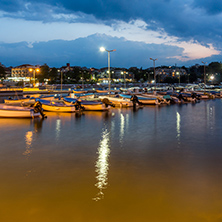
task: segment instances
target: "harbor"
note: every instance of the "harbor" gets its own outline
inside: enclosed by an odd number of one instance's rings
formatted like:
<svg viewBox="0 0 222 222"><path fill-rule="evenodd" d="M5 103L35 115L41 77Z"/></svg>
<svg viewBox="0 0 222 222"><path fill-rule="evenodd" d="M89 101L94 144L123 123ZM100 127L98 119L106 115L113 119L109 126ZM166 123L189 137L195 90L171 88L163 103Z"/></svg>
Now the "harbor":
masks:
<svg viewBox="0 0 222 222"><path fill-rule="evenodd" d="M222 222L222 114L222 31L221 27L222 5L221 1L152 1L124 0L114 1L63 0L37 1L4 1L0 2L1 15L0 60L0 222Z"/></svg>
<svg viewBox="0 0 222 222"><path fill-rule="evenodd" d="M221 192L222 179L220 171L222 163L221 146L222 119L221 115L222 105L221 98L209 99L192 102L169 104L145 105L141 108L110 107L109 111L101 112L90 111L76 112L45 112L48 118L0 118L0 130L1 134L0 143L5 145L0 148L1 167L0 174L2 181L0 185L1 195L1 203L0 217L2 221L9 222L18 220L24 222L51 221L55 222L66 221L96 222L101 221L111 222L134 221L166 221L170 218L170 222L188 222L217 221L221 214L222 197ZM13 208L13 214L9 213Z"/></svg>

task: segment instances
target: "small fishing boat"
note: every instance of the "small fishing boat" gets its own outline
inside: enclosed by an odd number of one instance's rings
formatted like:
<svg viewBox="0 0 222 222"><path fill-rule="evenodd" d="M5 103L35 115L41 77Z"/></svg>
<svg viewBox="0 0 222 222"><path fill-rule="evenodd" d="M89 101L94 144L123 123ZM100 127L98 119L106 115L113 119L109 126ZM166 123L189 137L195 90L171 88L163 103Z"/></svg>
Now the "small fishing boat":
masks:
<svg viewBox="0 0 222 222"><path fill-rule="evenodd" d="M80 93L74 94L76 93L71 93L70 96L70 98L93 98L94 97L94 93Z"/></svg>
<svg viewBox="0 0 222 222"><path fill-rule="evenodd" d="M14 99L10 97L8 99L4 99L4 103L7 104L16 105L20 105L24 103L28 105L31 105L35 103L35 99L34 97L26 96L27 97L19 98L14 98Z"/></svg>
<svg viewBox="0 0 222 222"><path fill-rule="evenodd" d="M0 117L15 118L33 118L41 116L39 112L34 112L36 111L32 108L16 106L1 104L0 105Z"/></svg>
<svg viewBox="0 0 222 222"><path fill-rule="evenodd" d="M152 98L147 97L137 96L139 102L143 104L144 105L158 105L160 104L158 100L159 99L154 98L150 97ZM124 94L119 94L120 97L130 99L132 98L132 95Z"/></svg>
<svg viewBox="0 0 222 222"><path fill-rule="evenodd" d="M142 97L147 98L157 99L160 105L161 104L170 104L170 101L163 97L165 96L158 94L151 94L145 93L143 94L142 94L138 97L144 98Z"/></svg>
<svg viewBox="0 0 222 222"><path fill-rule="evenodd" d="M83 89L73 89L72 92L76 94L79 93L84 94L82 93L87 93L87 91Z"/></svg>
<svg viewBox="0 0 222 222"><path fill-rule="evenodd" d="M81 106L83 106L85 111L108 111L110 108L110 106L106 105L100 101L96 101L84 100L80 99L78 100L74 98L64 97L63 99L66 104L74 104L78 101L80 102Z"/></svg>
<svg viewBox="0 0 222 222"><path fill-rule="evenodd" d="M107 90L100 88L95 90L97 91L95 92L100 93L108 93L108 90Z"/></svg>
<svg viewBox="0 0 222 222"><path fill-rule="evenodd" d="M111 103L112 104L116 107L133 107L133 102L129 100L131 99L126 98L114 97L107 95L105 96L99 96L99 99L103 102L107 104Z"/></svg>
<svg viewBox="0 0 222 222"><path fill-rule="evenodd" d="M75 106L73 105L69 105L59 102L51 101L40 99L36 99L36 101L39 101L42 105L42 107L44 111L55 112L75 112L76 110Z"/></svg>

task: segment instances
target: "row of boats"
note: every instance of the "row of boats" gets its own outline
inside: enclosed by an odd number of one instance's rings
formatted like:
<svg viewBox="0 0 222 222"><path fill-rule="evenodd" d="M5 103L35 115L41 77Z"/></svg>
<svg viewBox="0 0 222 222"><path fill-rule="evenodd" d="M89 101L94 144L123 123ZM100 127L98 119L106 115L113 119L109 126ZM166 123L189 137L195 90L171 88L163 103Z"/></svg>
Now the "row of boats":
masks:
<svg viewBox="0 0 222 222"><path fill-rule="evenodd" d="M72 91L69 95L41 95L35 94L31 96L27 96L22 98L9 98L4 100L4 103L0 104L0 117L26 117L33 118L42 115L43 119L45 116L42 111L53 112L71 112L94 111L108 111L112 107L129 107L140 108L146 105L166 105L178 103L187 103L191 102L194 103L198 102L203 99L208 99L221 98L222 94L221 91L190 91L182 89L178 90L154 91L150 92L146 92L143 90L134 90L130 91L127 89L125 90L121 90L118 92L112 92L88 93L87 91L79 90Z"/></svg>

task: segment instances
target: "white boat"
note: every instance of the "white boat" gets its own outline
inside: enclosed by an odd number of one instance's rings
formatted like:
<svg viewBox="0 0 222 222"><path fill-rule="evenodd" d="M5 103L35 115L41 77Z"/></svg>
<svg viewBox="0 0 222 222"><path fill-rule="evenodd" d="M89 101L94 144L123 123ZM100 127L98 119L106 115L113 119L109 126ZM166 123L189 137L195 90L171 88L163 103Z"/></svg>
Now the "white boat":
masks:
<svg viewBox="0 0 222 222"><path fill-rule="evenodd" d="M71 93L70 96L67 97L78 99L82 98L80 99L89 98L94 98L94 93L80 93L74 94L76 93Z"/></svg>
<svg viewBox="0 0 222 222"><path fill-rule="evenodd" d="M39 101L42 105L42 107L44 111L55 112L75 112L76 110L75 106L73 105L67 105L63 103L60 103L52 101L37 99L37 101Z"/></svg>
<svg viewBox="0 0 222 222"><path fill-rule="evenodd" d="M23 107L17 106L13 106L2 104L0 104L0 117L15 118L30 118L39 117L40 115L40 113L39 112L35 112L33 108Z"/></svg>
<svg viewBox="0 0 222 222"><path fill-rule="evenodd" d="M164 95L158 95L145 93L143 94L142 94L138 97L144 98L142 97L148 98L152 98L158 100L158 103L161 104L170 104L170 101L168 101L162 96Z"/></svg>
<svg viewBox="0 0 222 222"><path fill-rule="evenodd" d="M13 98L4 99L4 103L7 104L20 105L25 103L26 104L31 105L35 103L35 99L36 98L32 97L27 96L27 97L12 99Z"/></svg>
<svg viewBox="0 0 222 222"><path fill-rule="evenodd" d="M119 107L133 107L133 102L129 100L131 99L123 98L113 97L108 95L104 96L99 96L99 97L103 103L104 101L105 103L105 99L107 102L111 102L114 106Z"/></svg>
<svg viewBox="0 0 222 222"><path fill-rule="evenodd" d="M79 101L82 107L84 107L84 110L87 111L108 111L110 108L111 107L106 105L100 101L96 101L84 100L79 99L79 100L73 98L67 97L63 98L63 99L66 104L75 104L77 100L78 101Z"/></svg>
<svg viewBox="0 0 222 222"><path fill-rule="evenodd" d="M158 105L160 104L158 100L159 99L146 97L138 96L137 97L139 102L143 104L144 105ZM132 97L132 95L122 94L118 95L123 98L131 99Z"/></svg>

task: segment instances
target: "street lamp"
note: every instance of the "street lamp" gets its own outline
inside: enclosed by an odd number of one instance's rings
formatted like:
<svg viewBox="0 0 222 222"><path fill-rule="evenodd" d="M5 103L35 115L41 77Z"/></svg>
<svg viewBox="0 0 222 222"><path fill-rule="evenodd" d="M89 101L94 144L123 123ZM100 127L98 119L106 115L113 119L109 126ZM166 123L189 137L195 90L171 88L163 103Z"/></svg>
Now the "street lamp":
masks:
<svg viewBox="0 0 222 222"><path fill-rule="evenodd" d="M215 77L213 76L215 75L211 75L210 78L210 79L213 85L213 81Z"/></svg>
<svg viewBox="0 0 222 222"><path fill-rule="evenodd" d="M206 75L205 66L207 63L208 62L203 62L202 60L202 62L204 65L204 92L206 89Z"/></svg>
<svg viewBox="0 0 222 222"><path fill-rule="evenodd" d="M124 71L121 71L121 74L124 75L124 87L126 90L126 76L125 78L126 71L122 72Z"/></svg>
<svg viewBox="0 0 222 222"><path fill-rule="evenodd" d="M116 51L116 49L112 50L108 50L103 47L100 47L100 51L102 52L107 51L108 53L108 66L109 80L109 96L110 94L110 83L111 79L110 66L110 52Z"/></svg>
<svg viewBox="0 0 222 222"><path fill-rule="evenodd" d="M156 90L156 80L155 67L155 61L158 59L155 59L151 58L149 59L153 61L154 70L154 74L155 88L155 92Z"/></svg>
<svg viewBox="0 0 222 222"><path fill-rule="evenodd" d="M29 71L32 72L33 72L33 76L34 80L33 86L35 86L35 76L36 72L39 72L41 70L38 68L35 69L34 67L34 69L30 68Z"/></svg>
<svg viewBox="0 0 222 222"><path fill-rule="evenodd" d="M62 92L62 88L63 78L63 74L62 70L58 69L58 71L60 74L60 83L61 81L60 85L60 89Z"/></svg>

